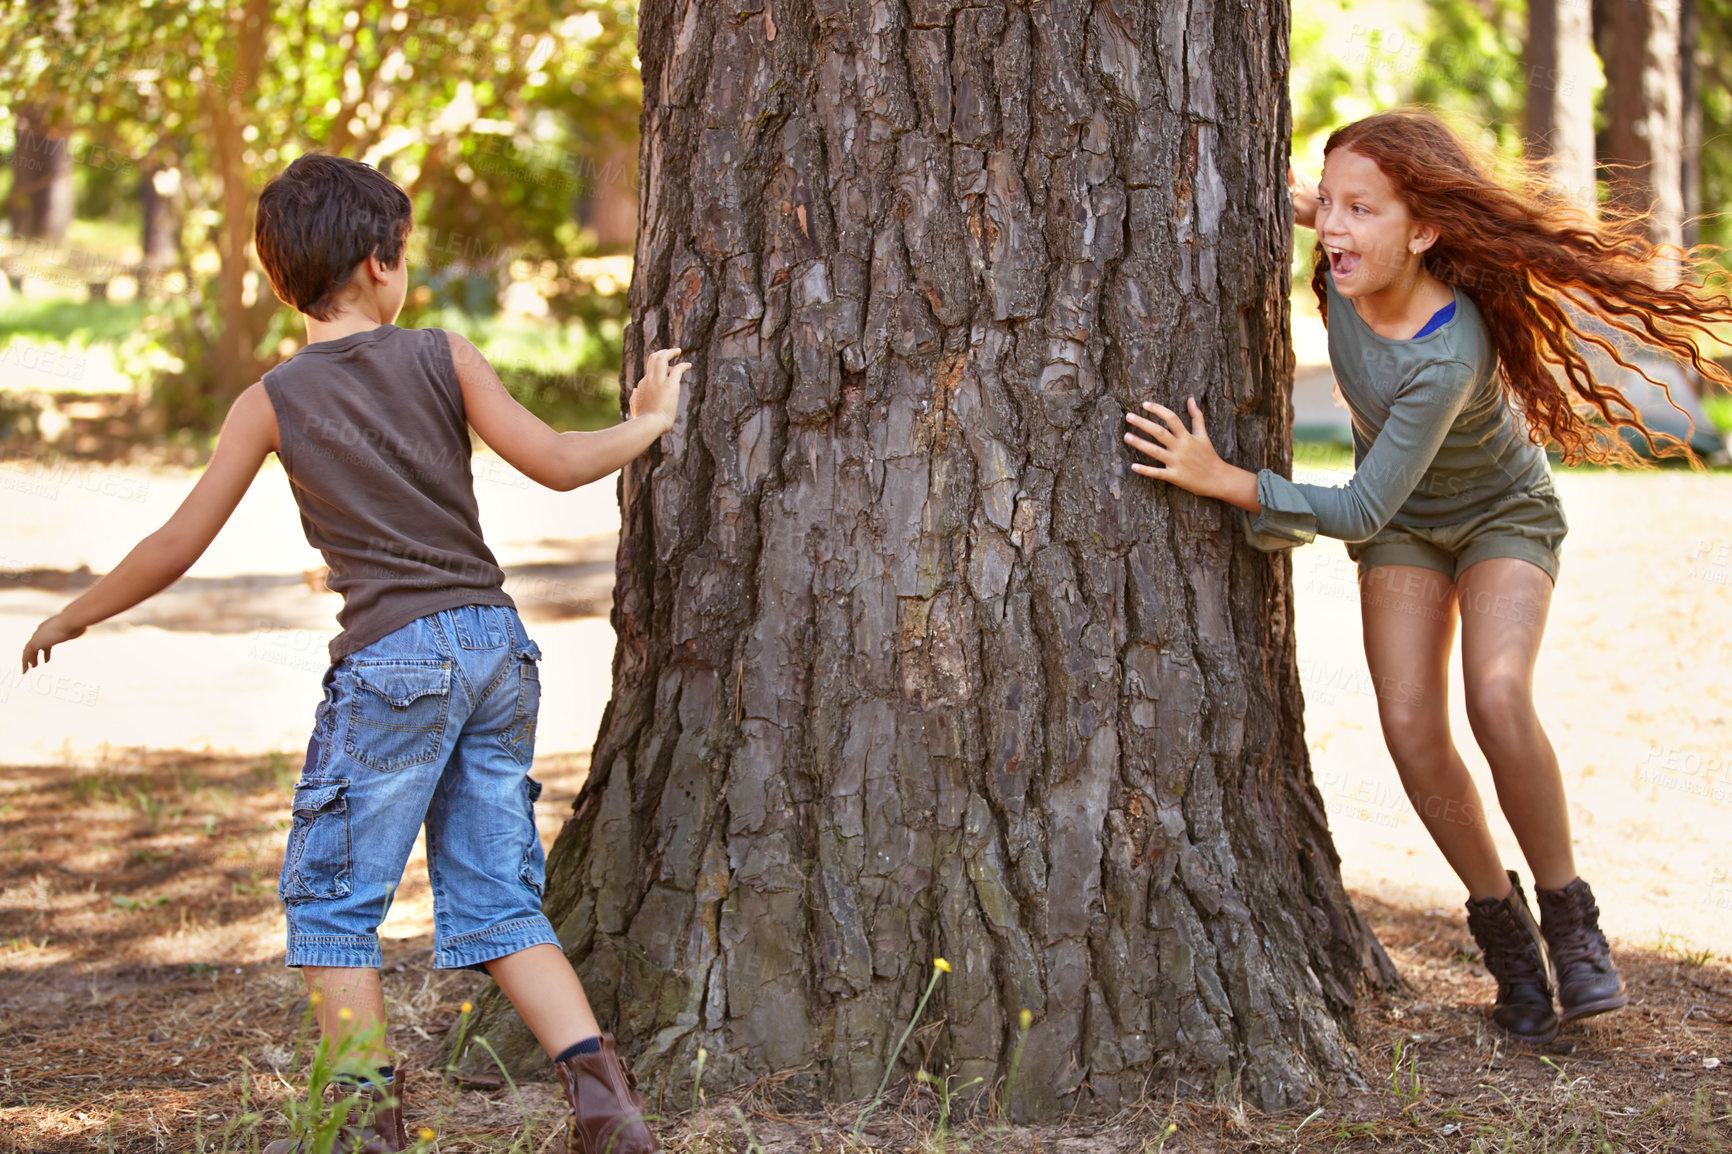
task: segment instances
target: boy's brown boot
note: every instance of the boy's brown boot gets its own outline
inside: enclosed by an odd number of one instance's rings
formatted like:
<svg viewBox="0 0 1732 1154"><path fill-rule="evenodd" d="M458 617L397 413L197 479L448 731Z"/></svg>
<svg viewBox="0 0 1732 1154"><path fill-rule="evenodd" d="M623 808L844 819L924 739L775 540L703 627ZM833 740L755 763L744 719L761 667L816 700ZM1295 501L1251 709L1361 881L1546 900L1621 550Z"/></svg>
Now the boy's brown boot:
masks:
<svg viewBox="0 0 1732 1154"><path fill-rule="evenodd" d="M408 1148L403 1116L404 1072L399 1068L394 1071L390 1084L384 1088L369 1086L359 1092L360 1103L351 1112L352 1124L345 1127L333 1147L333 1154L395 1154ZM265 1146L261 1154L308 1154L312 1148L311 1142L300 1139L280 1139ZM332 1087L333 1093L342 1088Z"/></svg>
<svg viewBox="0 0 1732 1154"><path fill-rule="evenodd" d="M1628 999L1624 984L1611 958L1608 941L1599 926L1599 910L1587 882L1579 878L1560 890L1535 889L1542 916L1542 929L1557 976L1560 1020L1566 1022L1625 1007Z"/></svg>
<svg viewBox="0 0 1732 1154"><path fill-rule="evenodd" d="M643 1101L635 1089L635 1080L616 1054L612 1035L602 1034L600 1050L554 1063L554 1068L573 1112L567 1139L567 1154L650 1154L661 1147L643 1119Z"/></svg>
<svg viewBox="0 0 1732 1154"><path fill-rule="evenodd" d="M1469 928L1480 947L1484 963L1497 982L1497 996L1493 1016L1494 1024L1514 1040L1541 1043L1552 1040L1559 1031L1559 1019L1553 1008L1552 991L1544 945L1514 871L1510 871L1511 893L1504 899L1474 899L1467 902Z"/></svg>

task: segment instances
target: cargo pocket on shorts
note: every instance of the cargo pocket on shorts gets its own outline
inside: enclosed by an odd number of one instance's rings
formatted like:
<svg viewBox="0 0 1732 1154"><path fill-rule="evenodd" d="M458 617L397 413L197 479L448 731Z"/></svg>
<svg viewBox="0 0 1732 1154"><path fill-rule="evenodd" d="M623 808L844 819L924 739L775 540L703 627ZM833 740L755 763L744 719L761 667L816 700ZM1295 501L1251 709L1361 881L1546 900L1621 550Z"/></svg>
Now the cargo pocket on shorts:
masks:
<svg viewBox="0 0 1732 1154"><path fill-rule="evenodd" d="M543 895L545 882L545 858L535 821L534 806L542 791L542 784L526 775L524 779L525 787L525 809L529 825L529 839L527 848L520 866L520 879L535 892L538 897Z"/></svg>
<svg viewBox="0 0 1732 1154"><path fill-rule="evenodd" d="M436 757L442 745L449 708L450 665L394 662L355 663L349 669L355 680L343 749L352 760L381 771L394 771L425 764Z"/></svg>
<svg viewBox="0 0 1732 1154"><path fill-rule="evenodd" d="M533 763L534 743L541 693L537 663L542 653L533 641L527 641L518 652L519 682L517 701L511 725L499 736L502 744L520 765L528 766Z"/></svg>
<svg viewBox="0 0 1732 1154"><path fill-rule="evenodd" d="M288 904L312 900L328 900L348 897L352 891L347 780L313 780L296 785L291 827L279 883L279 899Z"/></svg>

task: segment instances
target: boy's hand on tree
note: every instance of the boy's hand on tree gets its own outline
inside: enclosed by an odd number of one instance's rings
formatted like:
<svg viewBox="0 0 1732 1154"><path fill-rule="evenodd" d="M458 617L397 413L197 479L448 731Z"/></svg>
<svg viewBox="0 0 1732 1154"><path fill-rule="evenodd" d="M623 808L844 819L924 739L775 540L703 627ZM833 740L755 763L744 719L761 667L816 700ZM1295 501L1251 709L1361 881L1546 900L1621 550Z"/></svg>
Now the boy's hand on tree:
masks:
<svg viewBox="0 0 1732 1154"><path fill-rule="evenodd" d="M1305 177L1290 165L1288 175L1288 188L1295 212L1295 224L1309 229L1315 229L1315 219L1318 206L1316 182Z"/></svg>
<svg viewBox="0 0 1732 1154"><path fill-rule="evenodd" d="M630 402L630 413L633 418L643 416L659 419L664 432L673 426L678 411L681 379L690 366L690 362L670 363L682 351L678 348L669 348L650 353L646 359L644 374L633 391Z"/></svg>
<svg viewBox="0 0 1732 1154"><path fill-rule="evenodd" d="M1159 463L1159 467L1135 462L1131 468L1137 473L1172 483L1190 492L1213 497L1225 467L1208 438L1202 413L1194 398L1186 398L1192 424L1188 430L1176 413L1155 402L1145 402L1142 407L1160 419L1153 420L1135 413L1126 413L1127 422L1145 434L1146 438L1128 432L1124 439L1134 449Z"/></svg>
<svg viewBox="0 0 1732 1154"><path fill-rule="evenodd" d="M61 616L57 615L44 621L37 629L24 648L22 662L22 671L27 672L38 664L45 663L50 657L52 648L56 645L83 635L85 631L84 626L72 626L62 621Z"/></svg>

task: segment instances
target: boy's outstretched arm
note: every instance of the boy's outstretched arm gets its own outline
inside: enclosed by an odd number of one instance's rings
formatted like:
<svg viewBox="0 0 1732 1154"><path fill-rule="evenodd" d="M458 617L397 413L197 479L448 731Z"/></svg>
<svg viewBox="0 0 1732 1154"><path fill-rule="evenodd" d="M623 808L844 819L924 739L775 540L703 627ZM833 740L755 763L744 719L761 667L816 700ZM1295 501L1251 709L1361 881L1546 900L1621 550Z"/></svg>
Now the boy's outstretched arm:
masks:
<svg viewBox="0 0 1732 1154"><path fill-rule="evenodd" d="M237 399L225 420L216 449L201 479L165 524L134 547L114 569L57 614L40 625L24 648L22 666L25 671L48 659L55 644L81 636L88 627L132 607L172 584L199 558L236 507L269 452L277 448L277 430L273 409L262 384L254 384Z"/></svg>
<svg viewBox="0 0 1732 1154"><path fill-rule="evenodd" d="M681 377L691 365L671 363L680 349L663 349L648 355L643 376L632 393L630 418L600 431L557 432L512 398L490 365L472 343L455 333L447 333L469 423L488 446L530 479L555 490L568 491L605 476L636 458L672 426L678 410Z"/></svg>

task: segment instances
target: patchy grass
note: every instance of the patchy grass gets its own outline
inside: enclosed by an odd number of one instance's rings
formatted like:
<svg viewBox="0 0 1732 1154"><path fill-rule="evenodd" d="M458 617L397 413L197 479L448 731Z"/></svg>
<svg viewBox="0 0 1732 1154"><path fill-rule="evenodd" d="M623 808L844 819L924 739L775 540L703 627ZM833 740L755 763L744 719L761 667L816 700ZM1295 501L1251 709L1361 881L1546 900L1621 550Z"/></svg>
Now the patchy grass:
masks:
<svg viewBox="0 0 1732 1154"><path fill-rule="evenodd" d="M299 979L280 965L280 919L274 889L294 769L290 759L151 753L70 767L8 767L0 777L0 1153L250 1151L287 1132L291 1113L316 1119L303 1098L310 1042L306 999ZM1231 1100L1175 1100L1157 1093L1111 1117L1091 1117L1085 1087L1074 1119L1043 1128L1007 1124L999 1105L1015 1088L959 1085L942 1070L888 1088L880 1102L822 1106L793 1098L775 1076L741 1088L707 1083L682 1101L652 1084L646 1094L670 1154L822 1154L872 1150L948 1154L1114 1154L1369 1151L1563 1154L1638 1151L1732 1154L1732 964L1669 935L1654 943L1617 944L1634 1003L1625 1012L1571 1026L1547 1047L1511 1046L1492 1032L1486 1017L1491 990L1463 924L1452 914L1394 906L1360 893L1356 900L1410 984L1400 996L1365 996L1357 1019L1365 1086L1288 1113L1262 1114ZM556 1149L563 1115L555 1086L447 1072L439 1054L486 978L431 969L429 936L387 942L383 978L393 1010L391 1041L408 1072L409 1129L435 1131L419 1148L459 1154ZM556 799L574 794L587 763L567 757L536 768ZM545 815L549 841L558 828L557 800Z"/></svg>
<svg viewBox="0 0 1732 1154"><path fill-rule="evenodd" d="M13 298L0 305L0 348L16 337L40 343L82 348L101 343L118 345L138 331L153 310L149 302L138 300L124 302L35 296Z"/></svg>

